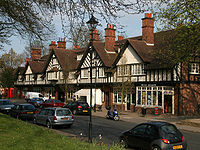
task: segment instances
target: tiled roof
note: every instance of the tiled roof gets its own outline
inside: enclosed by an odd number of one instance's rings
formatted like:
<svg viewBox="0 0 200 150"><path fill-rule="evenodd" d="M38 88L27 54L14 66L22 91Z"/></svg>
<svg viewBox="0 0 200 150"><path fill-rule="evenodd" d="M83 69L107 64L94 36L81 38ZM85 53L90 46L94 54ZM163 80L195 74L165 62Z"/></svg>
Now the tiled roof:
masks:
<svg viewBox="0 0 200 150"><path fill-rule="evenodd" d="M79 63L79 61L77 61L77 53L81 52L81 50L74 50L60 49L56 49L54 50L56 57L57 55L58 60L61 65L62 68L65 69L73 70L76 69Z"/></svg>
<svg viewBox="0 0 200 150"><path fill-rule="evenodd" d="M35 74L40 73L42 73L44 66L46 61L29 61L29 64L33 73Z"/></svg>
<svg viewBox="0 0 200 150"><path fill-rule="evenodd" d="M105 66L110 67L111 67L112 63L113 63L115 58L116 58L117 54L115 53L108 53L105 51L104 44L103 42L96 41L95 40L93 44L94 46L94 47L101 59L105 65Z"/></svg>

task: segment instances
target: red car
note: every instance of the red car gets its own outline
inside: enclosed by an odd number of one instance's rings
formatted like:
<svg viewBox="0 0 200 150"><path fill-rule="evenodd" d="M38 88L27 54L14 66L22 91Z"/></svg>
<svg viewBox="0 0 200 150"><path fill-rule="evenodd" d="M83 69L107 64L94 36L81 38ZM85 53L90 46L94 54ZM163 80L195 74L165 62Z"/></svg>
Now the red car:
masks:
<svg viewBox="0 0 200 150"><path fill-rule="evenodd" d="M41 105L42 108L47 107L63 107L64 105L64 103L59 100L54 100L50 99L48 100L47 100L43 103Z"/></svg>

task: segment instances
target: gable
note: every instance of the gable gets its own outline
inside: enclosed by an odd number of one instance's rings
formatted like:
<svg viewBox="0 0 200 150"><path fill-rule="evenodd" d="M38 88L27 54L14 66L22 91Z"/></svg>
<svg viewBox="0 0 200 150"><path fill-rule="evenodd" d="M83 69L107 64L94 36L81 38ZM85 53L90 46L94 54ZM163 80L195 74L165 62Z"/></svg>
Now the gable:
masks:
<svg viewBox="0 0 200 150"><path fill-rule="evenodd" d="M119 60L117 64L117 65L132 64L136 63L140 63L143 61L141 59L136 52L132 47L132 46L129 45L125 50L122 56Z"/></svg>
<svg viewBox="0 0 200 150"><path fill-rule="evenodd" d="M54 68L54 71L56 67L58 69L56 70L61 70L61 67L57 58L54 53L51 58L47 67L47 70L45 71L51 71L52 69L52 72Z"/></svg>
<svg viewBox="0 0 200 150"><path fill-rule="evenodd" d="M33 73L30 66L28 65L27 69L26 70L25 74L32 74Z"/></svg>
<svg viewBox="0 0 200 150"><path fill-rule="evenodd" d="M92 54L92 61L94 62L93 65L94 66L104 66L103 63L103 62L96 51L94 50ZM81 64L80 68L86 68L90 67L90 55L89 51L86 52L89 52L85 55L87 56L82 58L84 59L82 64Z"/></svg>

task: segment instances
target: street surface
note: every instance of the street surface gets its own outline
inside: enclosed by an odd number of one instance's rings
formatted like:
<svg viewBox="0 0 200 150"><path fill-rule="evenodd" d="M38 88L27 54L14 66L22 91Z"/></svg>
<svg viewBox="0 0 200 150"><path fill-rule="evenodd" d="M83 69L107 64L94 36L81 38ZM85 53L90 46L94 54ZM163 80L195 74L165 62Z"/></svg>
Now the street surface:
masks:
<svg viewBox="0 0 200 150"><path fill-rule="evenodd" d="M92 131L93 137L93 141L95 138L95 141L100 142L104 142L102 143L107 144L118 143L118 138L123 131L130 129L136 125L136 123L134 124L129 122L121 121L117 121L109 120L105 118L99 117L93 117L92 120L93 126ZM57 128L57 130L68 133L77 135L78 137L83 138L87 140L88 136L88 128L89 116L75 116L75 121L71 128ZM200 134L186 131L180 131L184 134L186 141L187 139L188 146L188 150L197 150L200 148L200 144L199 140L200 138Z"/></svg>
<svg viewBox="0 0 200 150"><path fill-rule="evenodd" d="M130 129L136 125L137 124L137 120L135 123L123 121L117 121L109 120L105 118L101 117L94 117L93 115L92 120L92 125L93 125L92 129L93 141L102 142L105 144L109 144L118 143L118 138L121 133L122 132L126 130ZM83 139L88 140L88 134L89 120L89 116L85 116L77 115L79 116L75 116L75 121L71 128L57 128L55 129L64 133L68 133L73 134ZM181 130L181 131L184 135L186 140L187 140L188 146L188 150L199 150L200 148L200 133L198 133L186 131ZM13 100L14 103L27 103L23 100Z"/></svg>

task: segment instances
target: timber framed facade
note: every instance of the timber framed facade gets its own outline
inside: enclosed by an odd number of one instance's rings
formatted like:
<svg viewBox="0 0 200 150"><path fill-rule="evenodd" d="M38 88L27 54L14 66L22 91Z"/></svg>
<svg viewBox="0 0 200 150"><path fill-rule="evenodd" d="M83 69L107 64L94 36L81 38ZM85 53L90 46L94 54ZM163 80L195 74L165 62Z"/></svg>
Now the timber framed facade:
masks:
<svg viewBox="0 0 200 150"><path fill-rule="evenodd" d="M18 77L15 83L17 90L16 95L20 97L24 96L25 92L30 91L35 91L40 92L47 96L65 101L76 100L80 99L89 102L90 98L90 51L92 51L92 105L99 105L115 107L122 111L141 111L141 108L145 107L148 113L154 113L155 107L159 107L160 113L179 114L195 114L200 104L199 88L200 82L200 58L196 57L188 64L177 64L173 66L167 66L154 61L154 58L152 52L159 38L164 32L153 33L154 23L151 14L145 14L145 16L142 20L142 36L124 39L121 35L116 42L115 39L115 31L114 26L108 24L105 30L105 42L99 41L98 33L96 29L93 33L94 35L93 44L89 43L86 48L80 48L76 46L72 49L66 49L65 39L60 38L56 44L53 40L49 46L49 54L45 56L41 57L41 51L40 47L33 47L32 51L32 59L26 61L24 68L20 67L17 72Z"/></svg>

